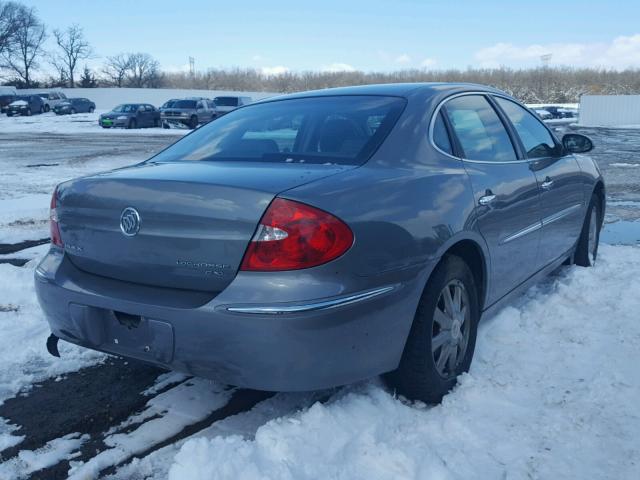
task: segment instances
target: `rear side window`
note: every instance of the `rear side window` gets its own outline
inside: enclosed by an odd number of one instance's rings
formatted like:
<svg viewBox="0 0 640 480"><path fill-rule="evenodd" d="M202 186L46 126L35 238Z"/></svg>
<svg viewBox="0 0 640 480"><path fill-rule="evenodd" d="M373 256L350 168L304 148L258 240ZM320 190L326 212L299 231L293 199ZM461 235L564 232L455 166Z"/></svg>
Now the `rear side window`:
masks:
<svg viewBox="0 0 640 480"><path fill-rule="evenodd" d="M479 95L466 95L449 100L445 105L447 115L463 150L464 158L472 160L487 161L510 161L518 159L506 129L497 114L486 98Z"/></svg>
<svg viewBox="0 0 640 480"><path fill-rule="evenodd" d="M405 105L404 99L394 97L372 96L334 96L325 97L302 98L253 104L223 116L196 131L154 157L151 161L260 161L264 162L360 164L367 160L384 139L396 122Z"/></svg>
<svg viewBox="0 0 640 480"><path fill-rule="evenodd" d="M522 142L528 158L555 157L562 155L562 147L555 142L551 134L541 122L538 118L519 105L509 100L495 96L496 101L503 110L512 123Z"/></svg>
<svg viewBox="0 0 640 480"><path fill-rule="evenodd" d="M439 112L435 120L433 130L433 140L435 145L441 150L453 156L453 151L450 139L442 116L442 112Z"/></svg>

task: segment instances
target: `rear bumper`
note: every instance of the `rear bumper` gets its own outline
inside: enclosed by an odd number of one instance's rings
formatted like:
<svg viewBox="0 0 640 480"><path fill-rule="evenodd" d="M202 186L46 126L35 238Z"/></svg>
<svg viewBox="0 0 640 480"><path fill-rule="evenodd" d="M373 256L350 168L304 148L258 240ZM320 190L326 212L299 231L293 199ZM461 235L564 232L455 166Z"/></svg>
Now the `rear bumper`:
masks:
<svg viewBox="0 0 640 480"><path fill-rule="evenodd" d="M338 294L293 302L264 302L264 298L280 299L280 292L264 274L240 274L222 293L198 306L188 302L200 303L197 296L180 300L180 306L168 304L167 299L174 291L167 289L154 289L159 302L153 303L147 293L131 294L131 284L105 279L79 271L58 249L52 249L36 269L36 291L53 333L64 340L93 349L134 358L175 370L242 387L276 391L299 391L321 389L350 383L392 370L398 365L422 288L422 274L413 274L413 280L365 286L359 291L340 292L346 285L304 285L309 276L300 275L289 286L297 289L301 296L311 290ZM274 293L260 298L254 291L269 284ZM114 284L121 284L130 294L115 295ZM133 318L138 323L134 326L128 321ZM243 302L239 299L250 299L255 301Z"/></svg>

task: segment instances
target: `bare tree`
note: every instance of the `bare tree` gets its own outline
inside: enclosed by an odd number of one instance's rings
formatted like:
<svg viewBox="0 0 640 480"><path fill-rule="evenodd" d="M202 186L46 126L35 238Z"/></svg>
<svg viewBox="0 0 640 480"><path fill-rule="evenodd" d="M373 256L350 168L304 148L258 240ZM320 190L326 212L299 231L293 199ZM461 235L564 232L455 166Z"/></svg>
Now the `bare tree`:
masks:
<svg viewBox="0 0 640 480"><path fill-rule="evenodd" d="M2 53L2 63L4 67L18 76L24 83L27 88L31 87L32 81L31 72L37 68L39 59L43 53L43 45L46 38L46 30L44 25L39 19L36 14L35 9L20 6L17 13L16 22L15 43L13 47Z"/></svg>
<svg viewBox="0 0 640 480"><path fill-rule="evenodd" d="M75 79L74 75L78 61L90 58L92 54L92 48L84 36L82 28L78 24L74 24L63 31L55 29L53 33L57 46L59 47L60 53L54 57L54 67L64 66L66 75L69 80L69 88L75 88Z"/></svg>
<svg viewBox="0 0 640 480"><path fill-rule="evenodd" d="M128 54L121 53L111 57L107 57L107 60L102 69L102 73L106 82L119 88L123 87L127 76L127 72L129 68L130 59Z"/></svg>
<svg viewBox="0 0 640 480"><path fill-rule="evenodd" d="M640 94L640 68L620 71L590 68L542 67L516 70L503 67L495 69L469 68L462 70L441 70L409 69L391 72L320 72L316 71L288 72L278 75L265 75L254 69L211 69L205 72L197 72L192 76L182 72L165 73L163 78L167 86L175 88L192 88L276 92L285 92L317 89L349 85L401 82L470 82L494 86L527 103L557 103L578 102L582 94Z"/></svg>
<svg viewBox="0 0 640 480"><path fill-rule="evenodd" d="M15 45L15 37L17 30L17 20L18 12L22 6L14 2L0 2L0 55L10 50Z"/></svg>
<svg viewBox="0 0 640 480"><path fill-rule="evenodd" d="M154 87L159 86L159 81L161 76L159 68L160 68L159 62L153 58L150 54L144 53L134 53L129 55L129 62L127 72L129 83L132 87Z"/></svg>

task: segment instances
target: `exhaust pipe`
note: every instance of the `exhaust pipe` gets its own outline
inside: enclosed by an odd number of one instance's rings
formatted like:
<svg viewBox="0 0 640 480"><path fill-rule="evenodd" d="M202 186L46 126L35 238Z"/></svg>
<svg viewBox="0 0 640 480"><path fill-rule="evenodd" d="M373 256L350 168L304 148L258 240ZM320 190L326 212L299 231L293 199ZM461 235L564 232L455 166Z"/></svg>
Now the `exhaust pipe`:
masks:
<svg viewBox="0 0 640 480"><path fill-rule="evenodd" d="M53 356L60 358L60 354L58 349L58 345L59 337L58 337L52 333L48 338L46 344L48 352Z"/></svg>

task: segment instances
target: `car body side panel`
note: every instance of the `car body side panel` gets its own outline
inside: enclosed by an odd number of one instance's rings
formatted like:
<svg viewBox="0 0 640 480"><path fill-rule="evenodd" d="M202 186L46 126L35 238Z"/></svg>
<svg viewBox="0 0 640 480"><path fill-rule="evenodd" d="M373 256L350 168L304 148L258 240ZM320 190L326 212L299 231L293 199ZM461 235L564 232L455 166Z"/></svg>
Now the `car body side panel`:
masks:
<svg viewBox="0 0 640 480"><path fill-rule="evenodd" d="M500 164L464 162L473 186L479 227L491 253L491 283L488 289L488 304L493 303L537 271L540 266L537 258L541 232L538 188L535 177L527 162L517 162ZM487 206L480 205L480 199L488 194L496 196L493 202Z"/></svg>

